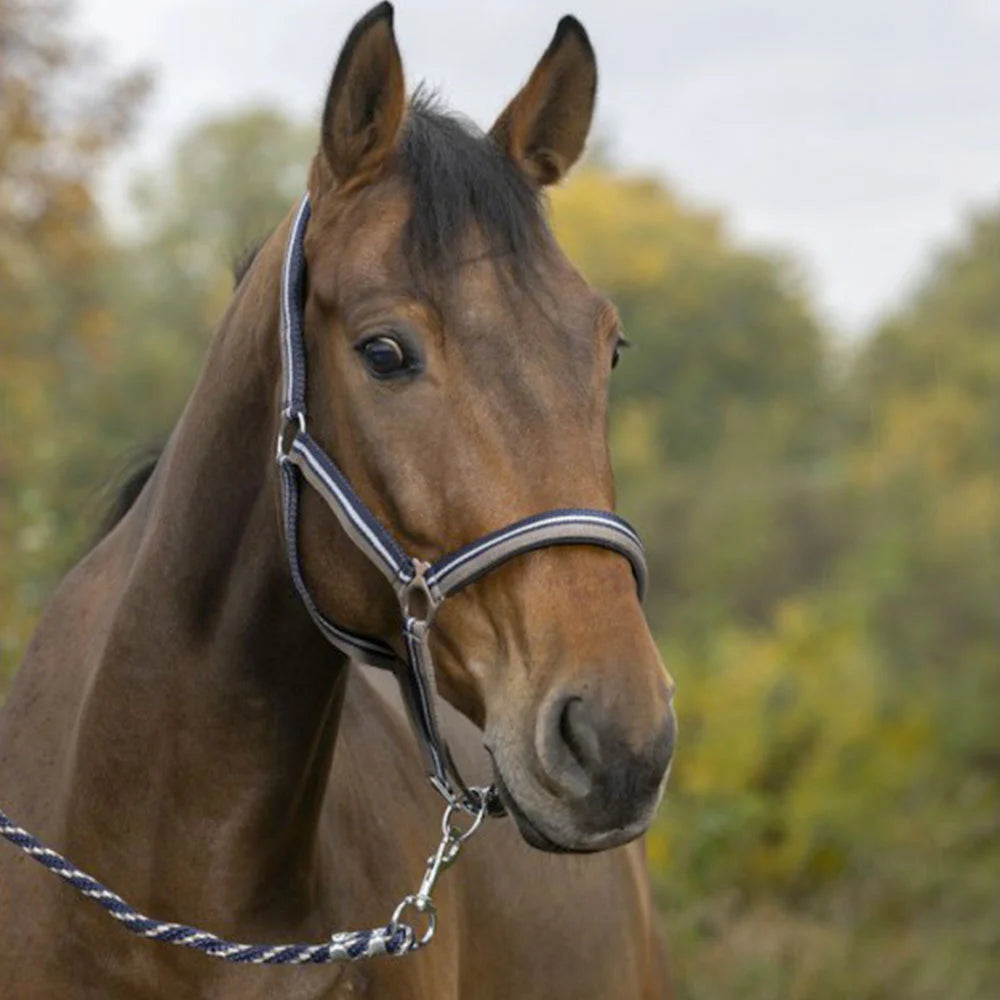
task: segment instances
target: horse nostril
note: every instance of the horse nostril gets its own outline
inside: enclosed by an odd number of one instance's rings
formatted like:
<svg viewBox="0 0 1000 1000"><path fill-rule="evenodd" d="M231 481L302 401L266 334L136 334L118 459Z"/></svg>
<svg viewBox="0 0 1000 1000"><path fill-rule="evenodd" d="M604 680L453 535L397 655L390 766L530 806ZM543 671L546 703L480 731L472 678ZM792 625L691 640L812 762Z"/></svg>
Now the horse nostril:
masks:
<svg viewBox="0 0 1000 1000"><path fill-rule="evenodd" d="M612 721L602 715L600 702L585 700L578 696L571 696L563 702L558 715L558 739L564 760L568 757L592 779L601 782L622 780L637 792L657 786L673 755L676 723L674 711L671 706L662 725L648 745L638 751L631 748L623 731Z"/></svg>
<svg viewBox="0 0 1000 1000"><path fill-rule="evenodd" d="M596 727L591 719L585 703L579 696L572 696L565 701L559 716L559 734L573 757L581 767L588 771L598 766L602 758L599 735Z"/></svg>
<svg viewBox="0 0 1000 1000"><path fill-rule="evenodd" d="M572 695L555 699L548 709L539 715L536 733L536 750L543 780L555 794L578 799L592 792L593 761L597 753L598 737L592 726L584 724L585 712L581 711L582 703L579 696Z"/></svg>
<svg viewBox="0 0 1000 1000"><path fill-rule="evenodd" d="M673 750L674 733L672 710L653 736L638 751L631 746L626 729L601 700L573 694L555 697L547 709L539 714L535 736L540 778L551 792L573 801L581 816L591 814L594 828L606 823L608 816L627 815L618 825L625 824L631 811L646 804L659 788Z"/></svg>

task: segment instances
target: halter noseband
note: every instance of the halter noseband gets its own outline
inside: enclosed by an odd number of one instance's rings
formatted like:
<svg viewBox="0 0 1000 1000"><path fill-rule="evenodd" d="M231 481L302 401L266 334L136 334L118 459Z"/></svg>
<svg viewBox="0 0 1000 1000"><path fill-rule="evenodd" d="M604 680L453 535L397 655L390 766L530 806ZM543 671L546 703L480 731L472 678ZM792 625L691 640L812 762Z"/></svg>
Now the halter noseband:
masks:
<svg viewBox="0 0 1000 1000"><path fill-rule="evenodd" d="M279 465L286 544L293 583L309 614L331 644L354 659L394 671L422 751L429 780L450 804L480 813L485 805L500 811L495 789L468 789L454 764L438 724L434 667L429 646L429 631L437 608L446 599L511 558L537 549L559 545L594 545L620 553L630 562L641 600L647 576L642 544L632 526L611 512L588 509L560 509L527 517L465 546L429 565L408 555L359 498L342 472L309 432L306 417L306 357L303 317L305 276L304 237L310 215L309 195L304 196L291 227L283 265L281 288L281 341L283 365L283 398L276 456ZM400 658L390 646L378 638L363 636L337 625L320 610L303 576L298 545L299 489L302 477L320 494L348 536L390 583L400 603L406 659Z"/></svg>

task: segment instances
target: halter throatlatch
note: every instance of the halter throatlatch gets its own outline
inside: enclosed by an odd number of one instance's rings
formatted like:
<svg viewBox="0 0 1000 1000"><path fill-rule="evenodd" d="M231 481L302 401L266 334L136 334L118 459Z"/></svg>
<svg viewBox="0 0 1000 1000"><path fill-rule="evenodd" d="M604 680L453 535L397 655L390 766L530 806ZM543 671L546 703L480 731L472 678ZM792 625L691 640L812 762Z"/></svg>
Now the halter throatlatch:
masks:
<svg viewBox="0 0 1000 1000"><path fill-rule="evenodd" d="M311 212L308 195L301 202L290 231L282 272L281 301L281 342L283 365L283 400L276 455L281 474L285 534L292 579L296 589L317 626L335 647L360 661L393 670L424 756L428 778L449 803L479 814L485 801L493 811L500 811L495 789L470 789L464 783L441 734L436 707L437 694L429 634L435 612L443 601L513 557L541 548L562 545L595 545L625 556L632 568L640 598L644 595L647 574L641 541L629 524L611 512L588 509L558 509L528 517L487 535L428 565L409 556L360 499L336 464L308 432L306 399L306 355L303 322L305 279L304 236ZM298 545L299 488L302 478L320 494L348 536L390 583L400 603L405 660L379 638L364 636L337 625L320 610L303 576Z"/></svg>

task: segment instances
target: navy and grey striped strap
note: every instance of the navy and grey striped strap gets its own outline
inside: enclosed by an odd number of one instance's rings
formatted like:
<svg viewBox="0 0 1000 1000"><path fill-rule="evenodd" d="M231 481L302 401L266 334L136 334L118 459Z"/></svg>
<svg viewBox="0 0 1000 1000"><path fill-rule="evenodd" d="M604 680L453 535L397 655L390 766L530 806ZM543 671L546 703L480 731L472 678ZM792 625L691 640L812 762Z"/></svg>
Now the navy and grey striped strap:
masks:
<svg viewBox="0 0 1000 1000"><path fill-rule="evenodd" d="M642 543L634 529L618 516L608 512L588 509L561 509L525 518L465 546L436 562L424 575L427 586L438 601L450 596L510 559L540 548L563 545L592 545L606 548L625 556L632 568L640 598L645 594L647 575Z"/></svg>
<svg viewBox="0 0 1000 1000"><path fill-rule="evenodd" d="M355 544L382 573L397 592L401 591L414 576L413 563L395 540L370 512L357 495L341 471L306 430L297 432L287 452L287 459L298 467L308 483L322 495L345 531Z"/></svg>
<svg viewBox="0 0 1000 1000"><path fill-rule="evenodd" d="M399 661L398 657L391 647L376 638L364 636L339 626L321 612L306 582L302 570L298 544L298 521L299 513L298 478L299 474L295 466L289 462L284 462L280 467L284 530L289 563L293 584L299 596L314 622L328 641L346 655L375 666L395 670Z"/></svg>
<svg viewBox="0 0 1000 1000"><path fill-rule="evenodd" d="M286 420L299 419L304 423L306 408L307 369L303 328L305 276L304 237L311 213L309 198L307 194L302 200L291 225L281 276L281 321L280 325L283 371L283 414Z"/></svg>
<svg viewBox="0 0 1000 1000"><path fill-rule="evenodd" d="M305 280L304 237L310 214L308 196L301 203L292 224L282 270L281 323L283 398L277 448L287 549L293 584L312 618L329 641L346 654L367 663L391 669L395 673L432 782L451 803L470 803L469 794L441 735L436 706L437 693L428 635L439 603L507 561L540 548L563 545L590 545L612 550L628 559L641 599L645 592L647 574L642 544L636 532L622 519L606 510L560 509L527 517L468 544L430 565L411 558L365 505L336 464L309 433L306 418L306 351L303 326ZM390 583L401 603L403 656L382 639L363 636L339 626L321 612L302 573L298 539L299 487L303 478L323 498L348 536ZM415 591L421 593L423 606L413 609Z"/></svg>

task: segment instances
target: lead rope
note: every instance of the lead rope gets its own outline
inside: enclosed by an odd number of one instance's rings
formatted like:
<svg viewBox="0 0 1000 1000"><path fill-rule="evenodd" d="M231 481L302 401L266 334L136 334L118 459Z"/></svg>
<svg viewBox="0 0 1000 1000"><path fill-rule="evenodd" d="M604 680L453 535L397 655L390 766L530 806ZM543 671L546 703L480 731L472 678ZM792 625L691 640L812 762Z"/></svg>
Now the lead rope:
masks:
<svg viewBox="0 0 1000 1000"><path fill-rule="evenodd" d="M6 813L0 810L0 835L87 897L92 899L131 932L145 938L188 948L231 963L259 965L296 965L344 962L384 955L401 956L418 950L430 942L436 929L436 911L431 896L439 875L455 861L463 845L479 828L486 813L488 801L484 790L474 789L472 793L479 793L479 809L471 814L458 803L448 803L442 819L442 837L435 851L430 857L417 892L406 896L397 906L387 925L370 930L334 933L328 942L321 944L252 944L233 942L191 926L154 919L139 912L122 898L12 821ZM403 917L412 910L427 922L422 935ZM467 816L467 826L456 823L457 816Z"/></svg>

